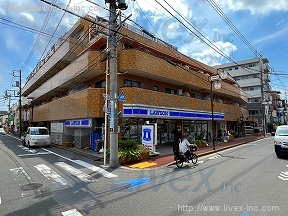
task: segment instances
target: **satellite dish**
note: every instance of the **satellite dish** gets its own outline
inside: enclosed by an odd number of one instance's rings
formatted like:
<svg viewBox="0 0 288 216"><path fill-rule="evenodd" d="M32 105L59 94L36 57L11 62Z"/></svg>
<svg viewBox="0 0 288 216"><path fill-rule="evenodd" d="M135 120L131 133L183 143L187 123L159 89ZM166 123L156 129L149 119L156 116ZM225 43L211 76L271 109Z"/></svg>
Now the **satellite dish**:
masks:
<svg viewBox="0 0 288 216"><path fill-rule="evenodd" d="M220 82L215 82L214 84L214 88L218 90L219 88L220 90L222 86Z"/></svg>
<svg viewBox="0 0 288 216"><path fill-rule="evenodd" d="M221 79L226 79L228 75L229 74L225 71L221 71L223 72L220 72L220 75Z"/></svg>

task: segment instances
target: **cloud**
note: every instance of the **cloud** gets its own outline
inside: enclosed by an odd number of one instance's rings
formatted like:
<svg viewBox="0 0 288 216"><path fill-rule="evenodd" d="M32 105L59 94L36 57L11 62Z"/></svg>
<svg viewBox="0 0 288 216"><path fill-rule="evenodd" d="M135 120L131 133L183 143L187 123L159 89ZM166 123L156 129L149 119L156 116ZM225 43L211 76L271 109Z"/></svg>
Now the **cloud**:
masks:
<svg viewBox="0 0 288 216"><path fill-rule="evenodd" d="M19 13L30 21L33 22L34 22L34 18L31 14L23 12Z"/></svg>
<svg viewBox="0 0 288 216"><path fill-rule="evenodd" d="M182 52L187 55L201 62L211 66L221 64L225 58L220 54L205 44L199 41L193 41L192 43L188 44L185 45L181 47L180 52ZM229 42L217 41L219 42L213 42L213 45L217 47L222 51L225 55L230 56L232 52L236 51L237 47L231 43Z"/></svg>
<svg viewBox="0 0 288 216"><path fill-rule="evenodd" d="M262 38L257 39L252 43L255 44L262 43L267 41L271 41L272 40L280 37L287 34L288 32L288 27L284 28L276 32L262 37Z"/></svg>
<svg viewBox="0 0 288 216"><path fill-rule="evenodd" d="M220 0L215 0L220 7L223 8L227 8L227 7L231 10L235 11L242 10L247 10L251 12L253 14L267 14L273 11L287 11L288 9L288 1L286 0L279 0L275 1L267 0L224 0L226 1Z"/></svg>

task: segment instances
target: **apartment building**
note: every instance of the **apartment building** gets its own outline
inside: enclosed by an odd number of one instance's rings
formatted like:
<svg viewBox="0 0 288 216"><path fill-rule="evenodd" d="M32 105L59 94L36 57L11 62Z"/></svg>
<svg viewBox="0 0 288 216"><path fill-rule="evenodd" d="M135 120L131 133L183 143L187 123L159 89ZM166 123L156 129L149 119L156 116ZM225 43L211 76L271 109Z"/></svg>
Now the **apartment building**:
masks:
<svg viewBox="0 0 288 216"><path fill-rule="evenodd" d="M253 122L254 126L258 127L262 127L262 112L265 112L266 122L267 124L271 123L271 113L273 109L271 105L272 101L271 91L271 87L269 83L271 82L270 69L268 64L269 60L266 58L252 58L235 63L231 63L219 65L213 67L217 69L221 68L226 71L235 79L242 89L247 95L248 99L248 103L242 107L248 110L250 116L246 116L246 119L250 119L249 121ZM261 85L263 85L263 101L265 105L265 108L262 107ZM263 81L261 84L261 71L263 71L262 75ZM253 121L250 120L253 119Z"/></svg>
<svg viewBox="0 0 288 216"><path fill-rule="evenodd" d="M177 48L157 38L136 26L125 22L120 29L118 51L118 81L119 95L122 91L126 96L126 102L118 102L119 114L119 139L134 139L140 141L141 135L141 126L147 121L158 123L158 143L165 143L173 141L172 131L179 126L183 132L189 133L191 137L200 136L207 139L212 130L209 75L218 74L217 70L180 53ZM104 118L104 98L106 83L106 65L109 53L105 49L107 45L107 30L101 27L109 21L99 17L92 17L87 15L85 19L81 19L53 46L48 54L37 66L28 77L22 91L24 96L29 99L30 125L47 126L51 131L52 139L55 144L60 144L64 141L74 142L75 147L82 148L88 145L93 146L97 137L99 138L103 132ZM217 130L226 129L237 130L241 115L241 106L247 102L247 98L233 78L230 76L222 82L222 88L214 91L214 115L216 122Z"/></svg>

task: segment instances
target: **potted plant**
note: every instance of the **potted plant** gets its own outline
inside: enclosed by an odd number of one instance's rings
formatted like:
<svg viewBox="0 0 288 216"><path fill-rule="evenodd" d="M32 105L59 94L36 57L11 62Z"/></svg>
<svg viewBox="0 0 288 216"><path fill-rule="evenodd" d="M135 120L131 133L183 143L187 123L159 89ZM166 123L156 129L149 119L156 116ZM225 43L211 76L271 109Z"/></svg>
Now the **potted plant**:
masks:
<svg viewBox="0 0 288 216"><path fill-rule="evenodd" d="M66 141L62 143L62 147L65 148L67 148L72 147L72 143L67 141Z"/></svg>
<svg viewBox="0 0 288 216"><path fill-rule="evenodd" d="M234 140L234 136L232 135L229 136L229 141L233 141Z"/></svg>
<svg viewBox="0 0 288 216"><path fill-rule="evenodd" d="M149 150L137 142L132 140L120 140L118 145L119 151L118 158L119 156L119 163L122 164L141 160L149 158ZM110 150L108 148L107 153L108 156L110 154Z"/></svg>

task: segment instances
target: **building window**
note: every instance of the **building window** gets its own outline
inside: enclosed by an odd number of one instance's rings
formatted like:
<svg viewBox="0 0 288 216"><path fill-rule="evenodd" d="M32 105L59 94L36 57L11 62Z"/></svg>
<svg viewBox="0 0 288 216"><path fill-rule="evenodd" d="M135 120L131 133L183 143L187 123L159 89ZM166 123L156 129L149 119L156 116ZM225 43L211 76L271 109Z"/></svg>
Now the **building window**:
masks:
<svg viewBox="0 0 288 216"><path fill-rule="evenodd" d="M168 88L166 88L165 91L166 93L173 94L177 94L177 90L172 89Z"/></svg>
<svg viewBox="0 0 288 216"><path fill-rule="evenodd" d="M260 102L260 98L251 98L247 100L249 101L247 102L252 103L259 103Z"/></svg>
<svg viewBox="0 0 288 216"><path fill-rule="evenodd" d="M105 80L102 80L95 83L95 88L106 88L106 84Z"/></svg>
<svg viewBox="0 0 288 216"><path fill-rule="evenodd" d="M262 111L260 110L249 110L249 115L253 115L251 116L256 115L261 115L262 113Z"/></svg>
<svg viewBox="0 0 288 216"><path fill-rule="evenodd" d="M159 89L159 87L155 85L154 85L153 89L154 91L158 91Z"/></svg>
<svg viewBox="0 0 288 216"><path fill-rule="evenodd" d="M125 79L124 82L124 86L127 87L139 87L140 88L141 87L141 83L136 81L129 80Z"/></svg>
<svg viewBox="0 0 288 216"><path fill-rule="evenodd" d="M240 68L237 66L236 65L235 70L238 70Z"/></svg>
<svg viewBox="0 0 288 216"><path fill-rule="evenodd" d="M132 81L130 80L126 80L125 78L124 82L124 86L127 87L132 87Z"/></svg>

